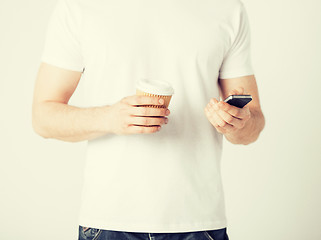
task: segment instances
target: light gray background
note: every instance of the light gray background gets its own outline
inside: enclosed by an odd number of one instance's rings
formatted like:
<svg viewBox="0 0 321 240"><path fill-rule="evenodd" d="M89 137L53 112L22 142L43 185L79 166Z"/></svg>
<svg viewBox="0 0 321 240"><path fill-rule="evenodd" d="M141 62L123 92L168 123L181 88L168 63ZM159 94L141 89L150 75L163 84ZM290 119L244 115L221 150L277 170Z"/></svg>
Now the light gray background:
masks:
<svg viewBox="0 0 321 240"><path fill-rule="evenodd" d="M247 146L233 145L225 140L222 169L226 200L228 223L228 232L231 240L284 240L321 239L321 162L321 126L320 100L321 76L321 0L272 0L266 1L244 0L250 19L252 34L252 53L263 111L266 118L266 126L258 141ZM0 142L0 238L8 240L65 239L77 239L78 233L77 223L84 163L85 143L67 143L54 140L45 140L34 133L31 127L31 108L33 89L43 47L47 23L56 1L52 0L0 0L0 97L1 107L0 130L1 137ZM82 105L82 90L78 89L70 104Z"/></svg>

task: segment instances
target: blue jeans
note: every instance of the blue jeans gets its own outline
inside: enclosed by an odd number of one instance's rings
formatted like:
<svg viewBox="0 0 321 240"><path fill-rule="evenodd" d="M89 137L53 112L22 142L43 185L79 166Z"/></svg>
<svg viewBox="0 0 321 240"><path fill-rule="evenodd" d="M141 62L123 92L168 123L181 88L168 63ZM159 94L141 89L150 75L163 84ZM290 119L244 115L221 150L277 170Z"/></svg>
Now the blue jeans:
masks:
<svg viewBox="0 0 321 240"><path fill-rule="evenodd" d="M107 230L103 230L94 228L90 228L79 226L79 240L229 240L226 230L226 228L215 230L200 231L192 232L170 233L152 233L130 232L119 231Z"/></svg>

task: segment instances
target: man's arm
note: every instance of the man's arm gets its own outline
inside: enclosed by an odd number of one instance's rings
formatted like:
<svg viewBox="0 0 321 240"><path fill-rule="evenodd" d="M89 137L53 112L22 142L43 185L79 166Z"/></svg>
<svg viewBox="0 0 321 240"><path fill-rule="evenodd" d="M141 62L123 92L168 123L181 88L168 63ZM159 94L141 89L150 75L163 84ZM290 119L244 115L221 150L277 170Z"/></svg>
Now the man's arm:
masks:
<svg viewBox="0 0 321 240"><path fill-rule="evenodd" d="M104 133L103 125L100 121L105 117L106 108L80 108L68 105L69 100L78 85L82 73L63 69L48 64L42 63L40 66L35 85L32 112L32 120L34 131L45 138L54 138L66 141L79 141L100 136Z"/></svg>
<svg viewBox="0 0 321 240"><path fill-rule="evenodd" d="M261 109L256 81L254 75L248 76L238 78L226 79L219 79L220 95L223 100L230 95L235 94L233 95L249 94L253 97L252 101L242 108L234 107L223 101L217 101L214 97L205 108L205 114L217 131L225 135L226 139L232 143L237 144L242 144L246 145L256 141L260 133L263 129L265 125L265 119Z"/></svg>
<svg viewBox="0 0 321 240"><path fill-rule="evenodd" d="M53 138L65 141L74 142L93 139L109 133L120 134L118 135L127 134L150 133L158 131L162 124L166 124L168 120L165 116L169 115L169 109L139 107L142 105L161 105L165 102L156 97L138 96L129 96L112 105L99 107L83 108L67 105L78 84L82 73L63 69L44 63L42 63L39 69L35 86L32 110L32 122L35 132L45 138ZM151 116L157 116L160 118L155 118Z"/></svg>

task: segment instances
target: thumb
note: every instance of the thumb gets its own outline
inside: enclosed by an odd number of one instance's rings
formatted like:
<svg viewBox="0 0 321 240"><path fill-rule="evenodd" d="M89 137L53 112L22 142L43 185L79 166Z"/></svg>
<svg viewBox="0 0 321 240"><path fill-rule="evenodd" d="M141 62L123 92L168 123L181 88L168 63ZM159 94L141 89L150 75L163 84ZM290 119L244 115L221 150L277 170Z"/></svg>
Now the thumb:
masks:
<svg viewBox="0 0 321 240"><path fill-rule="evenodd" d="M243 95L244 93L244 88L242 87L238 87L234 89L229 92L229 95Z"/></svg>

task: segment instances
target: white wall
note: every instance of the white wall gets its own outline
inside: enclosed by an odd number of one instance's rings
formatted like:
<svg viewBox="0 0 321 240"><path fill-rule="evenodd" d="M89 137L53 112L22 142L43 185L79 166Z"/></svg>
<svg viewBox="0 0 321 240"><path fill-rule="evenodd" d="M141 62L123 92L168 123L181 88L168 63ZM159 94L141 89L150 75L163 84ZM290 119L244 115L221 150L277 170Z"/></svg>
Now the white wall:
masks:
<svg viewBox="0 0 321 240"><path fill-rule="evenodd" d="M321 239L321 140L321 109L318 103L321 84L321 0L271 0L267 1L243 0L250 18L252 34L252 53L263 111L266 118L266 126L258 141L248 146L237 146L225 141L222 168L227 208L228 224L228 232L231 240L284 240ZM48 19L55 4L55 0L0 0L0 102L1 106L0 131L0 238L8 240L29 239L77 239L78 233L77 217L80 203L85 147L85 143L67 143L54 140L45 140L35 134L31 127L31 106L34 83L44 42L44 36ZM81 90L77 90L70 103L81 105Z"/></svg>

